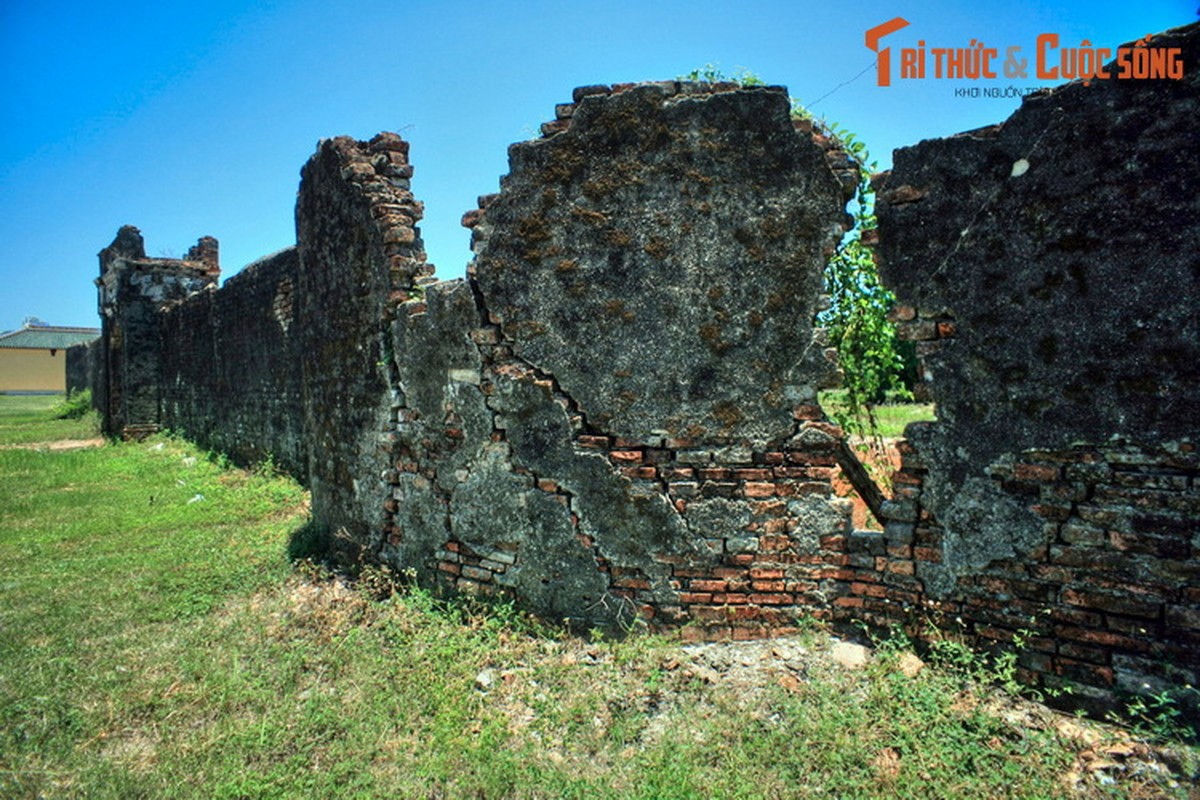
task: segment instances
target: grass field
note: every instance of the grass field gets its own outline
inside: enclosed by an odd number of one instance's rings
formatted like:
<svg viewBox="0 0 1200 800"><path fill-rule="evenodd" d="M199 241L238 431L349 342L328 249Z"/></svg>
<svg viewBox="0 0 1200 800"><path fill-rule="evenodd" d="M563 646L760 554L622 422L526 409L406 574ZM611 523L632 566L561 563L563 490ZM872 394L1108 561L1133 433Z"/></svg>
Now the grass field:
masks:
<svg viewBox="0 0 1200 800"><path fill-rule="evenodd" d="M82 440L98 436L98 422L94 413L75 420L53 419L51 411L63 401L63 395L0 395L0 417L3 427L0 431L0 444L35 443L56 440Z"/></svg>
<svg viewBox="0 0 1200 800"><path fill-rule="evenodd" d="M885 645L864 669L846 670L828 659L829 638L815 626L807 637L776 645L685 648L668 639L636 634L622 641L576 639L529 621L510 607L443 602L370 569L354 585L287 558L288 545L307 523L306 494L284 477L227 468L183 442L164 438L78 450L0 449L0 798L799 798L1188 797L1188 785L1154 758L1129 755L1143 745L1112 729L1087 726L970 686L959 671L933 665L912 676L911 658L896 644ZM81 436L78 423L44 419L50 400L0 397L0 445ZM1195 752L1176 746L1183 763Z"/></svg>
<svg viewBox="0 0 1200 800"><path fill-rule="evenodd" d="M886 439L903 438L905 428L910 422L936 419L935 406L931 403L890 402L879 404L873 407L878 435ZM846 409L845 390L829 390L820 393L820 404L830 418L837 419Z"/></svg>

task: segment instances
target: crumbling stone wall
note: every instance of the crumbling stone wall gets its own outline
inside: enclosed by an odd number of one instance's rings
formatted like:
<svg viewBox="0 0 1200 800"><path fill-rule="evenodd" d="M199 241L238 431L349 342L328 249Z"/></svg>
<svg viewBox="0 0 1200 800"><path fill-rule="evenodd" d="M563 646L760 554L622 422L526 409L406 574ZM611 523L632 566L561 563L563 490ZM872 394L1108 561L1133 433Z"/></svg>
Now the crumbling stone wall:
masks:
<svg viewBox="0 0 1200 800"><path fill-rule="evenodd" d="M432 274L415 225L424 211L409 189L412 169L407 160L408 144L395 134L384 133L365 143L344 136L321 142L317 154L304 166L296 213L300 267L298 312L305 330L301 364L305 391L303 413L310 451L309 476L316 522L338 534L336 541L373 554L385 527L384 496L387 490L380 477L391 462L393 409L397 404L389 326L398 304L419 293L422 282ZM407 358L425 358L423 353L410 353Z"/></svg>
<svg viewBox="0 0 1200 800"><path fill-rule="evenodd" d="M845 213L847 160L792 124L785 90L666 83L584 88L558 110L543 139L514 145L502 190L466 217L476 256L467 281L436 283L400 306L393 327L396 387L394 466L388 468L384 559L475 592L510 592L538 611L587 625L628 623L635 615L664 625L693 621L696 635L744 637L787 628L829 588L820 552L848 528L846 508L829 498L837 430L823 421L815 393L836 376L813 320L821 294L821 267L845 230Z"/></svg>
<svg viewBox="0 0 1200 800"><path fill-rule="evenodd" d="M925 620L999 644L1024 636L1023 677L1049 687L1077 681L1085 698L1103 706L1117 691L1195 684L1200 656L1200 510L1196 484L1200 321L1197 315L1197 25L1153 40L1185 51L1185 80L1078 83L1032 97L1003 125L901 150L880 185L881 272L901 302L893 314L918 350L939 421L910 427L881 532L851 531L848 504L832 498L831 478L845 448L841 431L824 419L816 393L836 376L814 317L822 302L821 269L848 223L844 210L858 176L837 144L790 120L783 88L677 83L580 87L543 127L543 138L514 145L501 189L464 217L475 255L465 280L435 281L416 227L424 209L411 193L407 144L394 134L325 140L304 169L297 207L297 247L259 263L216 293L216 240L205 240L183 261L145 259L137 229L126 228L102 255L106 429L126 436L167 424L247 457L271 451L311 483L316 521L355 557L378 559L459 591L513 595L532 610L585 625L688 625L688 636L745 638L790 630L799 615L927 631Z"/></svg>
<svg viewBox="0 0 1200 800"><path fill-rule="evenodd" d="M72 346L66 350L66 388L69 394L85 390L91 390L101 381L100 372L102 361L102 337L97 337L88 342Z"/></svg>
<svg viewBox="0 0 1200 800"><path fill-rule="evenodd" d="M1076 680L1097 688L1096 700L1110 696L1108 690L1198 684L1200 657L1200 499L1196 485L1200 423L1200 241L1195 220L1200 217L1200 164L1195 151L1200 104L1199 25L1156 36L1148 46L1183 48L1184 80L1109 80L1072 84L1033 96L1004 124L896 151L894 170L880 182L881 273L902 304L897 313L909 338L922 341L939 422L911 428L896 500L888 508L883 581L861 575L853 613L893 618L928 598L932 608L962 619L982 637L1003 640L1023 629L1038 634L1022 663L1046 683Z"/></svg>
<svg viewBox="0 0 1200 800"><path fill-rule="evenodd" d="M102 390L96 394L102 413L102 428L107 435L138 438L159 429L160 371L159 357L161 340L159 312L169 304L216 287L219 274L218 247L215 239L204 237L182 259L146 258L143 238L135 226L123 226L110 246L99 252L100 276L97 280L103 347Z"/></svg>
<svg viewBox="0 0 1200 800"><path fill-rule="evenodd" d="M299 263L296 248L289 248L247 266L218 290L201 292L164 309L160 316L159 388L160 392L159 424L247 464L272 459L277 466L301 477L307 474L307 439L303 424L299 329L296 323L295 297Z"/></svg>

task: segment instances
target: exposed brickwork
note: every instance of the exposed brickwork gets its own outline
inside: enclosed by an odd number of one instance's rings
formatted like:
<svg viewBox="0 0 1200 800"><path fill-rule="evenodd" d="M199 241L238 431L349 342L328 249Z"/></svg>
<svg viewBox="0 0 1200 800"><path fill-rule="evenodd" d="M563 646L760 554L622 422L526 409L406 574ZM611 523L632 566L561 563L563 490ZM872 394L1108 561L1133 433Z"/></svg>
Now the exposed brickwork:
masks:
<svg viewBox="0 0 1200 800"><path fill-rule="evenodd" d="M931 386L934 379L932 362L948 340L955 336L956 324L949 310L943 309L936 310L920 309L898 303L889 314L888 319L896 325L898 339L913 342L917 363L917 376L912 390L915 401L933 402L934 394Z"/></svg>
<svg viewBox="0 0 1200 800"><path fill-rule="evenodd" d="M818 305L820 265L844 228L849 164L828 140L789 120L785 90L669 82L576 89L574 103L559 105L542 141L516 145L500 193L479 198L479 209L464 216L477 256L464 283L431 284L422 298L402 304L394 327L398 396L393 408L398 458L383 474L392 490L385 502L385 559L477 593L508 592L539 610L588 625L628 624L636 616L655 626L691 623L698 637L757 636L791 628L829 585L821 553L848 533L848 504L830 499L839 430L824 421L814 393L833 374L812 320ZM788 297L775 278L787 274Z"/></svg>
<svg viewBox="0 0 1200 800"><path fill-rule="evenodd" d="M1200 494L1197 490L1200 460L1192 443L1177 443L1150 450L1117 440L1097 446L1083 444L1056 451L1026 451L1017 461L995 466L988 474L1001 490L1020 499L1042 519L1044 543L1026 557L997 560L959 580L952 595L935 598L925 595L920 577L942 561L942 527L922 504L922 484L928 472L919 452L908 443L901 444L903 464L895 477L897 501L888 505L889 522L882 534L855 533L845 577L848 590L834 602L838 620L865 621L881 628L903 626L916 636L929 635L928 624L974 636L982 645L1005 645L1018 636L1026 642L1019 656L1025 682L1051 688L1082 684L1080 699L1103 705L1113 701L1112 690L1153 691L1200 683L1200 589Z"/></svg>
<svg viewBox="0 0 1200 800"><path fill-rule="evenodd" d="M391 435L395 378L392 373L388 325L402 305L413 302L434 267L427 262L416 224L423 215L423 206L411 193L408 145L397 134L381 133L366 143L345 136L321 141L317 152L304 167L297 205L297 233L300 267L296 290L296 313L304 326L301 360L304 391L304 426L309 442L309 476L317 523L341 534L336 540L357 549L376 550L387 523L380 499L388 489L379 477L395 459L395 435Z"/></svg>
<svg viewBox="0 0 1200 800"><path fill-rule="evenodd" d="M1102 709L1122 692L1171 691L1190 713L1200 715L1195 694L1182 690L1199 679L1200 496L1196 491L1200 325L1194 253L1200 244L1190 219L1199 214L1200 162L1191 156L1200 106L1200 70L1192 69L1181 80L1075 83L1032 96L1003 124L897 150L893 172L877 179L881 276L900 301L893 313L902 337L916 342L925 389L937 403L938 423L910 427L884 534L863 544L850 593L839 601L843 618L910 626L920 634L922 617L1001 647L1018 637L1024 679L1051 688L1075 684L1075 699ZM1200 24L1154 36L1149 47L1179 47L1186 63L1200 66Z"/></svg>
<svg viewBox="0 0 1200 800"><path fill-rule="evenodd" d="M683 626L689 638L749 638L792 630L801 616L926 632L952 629L1001 648L1020 638L1022 678L1050 689L1073 683L1083 701L1104 707L1118 692L1172 689L1200 678L1200 494L1197 452L1196 272L1182 254L1195 253L1197 162L1190 155L1200 103L1195 69L1185 80L1074 85L1032 97L1006 124L897 152L895 171L879 180L881 274L901 299L893 315L920 358L923 388L938 401L939 422L910 426L880 532L852 530L849 505L830 490L845 439L816 403L835 371L814 317L822 304L821 266L838 242L858 174L836 141L789 117L785 89L671 82L579 87L534 140L510 148L510 173L464 217L475 255L465 280L434 281L416 226L424 209L411 193L407 144L395 135L325 140L305 167L297 207L298 247L251 268L217 292L217 242L206 237L181 260L146 259L136 229L126 228L102 255L103 379L97 397L111 433L135 437L165 423L250 459L268 451L294 464L312 486L315 519L362 558L377 558L459 591L509 594L540 613L581 625ZM1195 60L1198 26L1163 35ZM1116 166L1095 141L1122 142L1128 153Z"/></svg>
<svg viewBox="0 0 1200 800"><path fill-rule="evenodd" d="M165 309L161 315L160 392L160 424L245 464L272 459L275 465L301 478L307 474L307 454L302 415L296 412L303 407L300 356L302 326L296 324L294 298L299 262L293 247L246 267L216 292L202 292Z"/></svg>
<svg viewBox="0 0 1200 800"><path fill-rule="evenodd" d="M95 394L98 406L103 410L102 425L107 435L139 439L160 428L159 407L161 382L159 357L161 340L158 315L162 309L191 295L215 289L219 274L216 240L206 236L188 254L198 260L158 258L146 258L142 237L136 227L124 225L111 245L100 252L99 306L102 321L103 367L100 373L102 387Z"/></svg>

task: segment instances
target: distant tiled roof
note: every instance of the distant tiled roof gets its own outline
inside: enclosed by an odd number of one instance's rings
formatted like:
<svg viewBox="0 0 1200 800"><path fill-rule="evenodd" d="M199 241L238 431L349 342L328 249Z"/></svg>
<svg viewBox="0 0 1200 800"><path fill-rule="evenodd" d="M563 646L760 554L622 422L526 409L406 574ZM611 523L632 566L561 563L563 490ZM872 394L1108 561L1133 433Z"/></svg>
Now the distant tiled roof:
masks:
<svg viewBox="0 0 1200 800"><path fill-rule="evenodd" d="M0 334L0 348L38 349L49 350L62 350L74 345L84 343L100 335L100 330L95 328L58 326L39 326L27 326L19 330Z"/></svg>

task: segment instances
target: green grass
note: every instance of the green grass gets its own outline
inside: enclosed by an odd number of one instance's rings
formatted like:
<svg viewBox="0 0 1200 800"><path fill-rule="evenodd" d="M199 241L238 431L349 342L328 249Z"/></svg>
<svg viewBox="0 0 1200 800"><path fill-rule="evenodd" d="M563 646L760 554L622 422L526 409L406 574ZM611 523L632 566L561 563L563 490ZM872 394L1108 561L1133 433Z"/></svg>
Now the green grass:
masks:
<svg viewBox="0 0 1200 800"><path fill-rule="evenodd" d="M64 395L0 395L0 445L18 443L35 443L66 439L86 439L98 436L98 420L93 412L78 419L70 420L57 420L52 418L51 411L58 405L64 402Z"/></svg>
<svg viewBox="0 0 1200 800"><path fill-rule="evenodd" d="M440 601L424 591L396 587L395 576L368 569L355 587L312 567L293 568L285 552L307 523L304 491L278 476L226 469L185 443L161 438L76 451L0 450L0 798L829 798L1065 797L1076 752L1048 728L1017 723L990 707L953 672L929 669L910 679L898 671L898 653L885 649L866 671L848 672L816 657L798 674L769 663L755 680L714 679L671 639L643 636L594 643L539 626L509 607ZM0 428L31 413L0 397ZM1163 781L1141 796L1187 796ZM1103 792L1093 784L1090 796L1127 796L1125 783ZM804 643L813 654L827 645L816 631ZM57 422L44 430L71 432L71 422Z"/></svg>
<svg viewBox="0 0 1200 800"><path fill-rule="evenodd" d="M879 435L885 438L901 438L904 434L904 429L910 422L936 419L934 404L928 403L888 402L874 406ZM831 390L820 392L820 403L830 417L836 419L839 413L845 410L845 390Z"/></svg>

